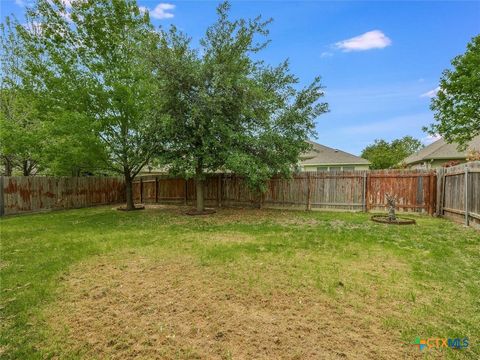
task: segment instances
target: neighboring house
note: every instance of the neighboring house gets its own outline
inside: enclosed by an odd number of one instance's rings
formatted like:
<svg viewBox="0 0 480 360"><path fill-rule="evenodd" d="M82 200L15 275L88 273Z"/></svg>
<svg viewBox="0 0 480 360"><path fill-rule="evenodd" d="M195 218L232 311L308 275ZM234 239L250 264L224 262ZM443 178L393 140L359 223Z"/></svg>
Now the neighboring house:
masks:
<svg viewBox="0 0 480 360"><path fill-rule="evenodd" d="M338 171L342 170L346 171L355 170L368 170L371 163L367 160L349 153L336 149L331 148L317 143L309 141L313 148L308 152L300 156L300 164L301 171Z"/></svg>
<svg viewBox="0 0 480 360"><path fill-rule="evenodd" d="M466 162L467 152L472 149L480 151L480 135L472 140L467 146L466 151L457 151L457 144L452 144L446 143L444 139L442 138L425 147L417 152L411 155L404 160L405 165L409 168L422 169L431 169L441 167L446 163L453 161Z"/></svg>
<svg viewBox="0 0 480 360"><path fill-rule="evenodd" d="M299 165L300 171L336 171L365 170L369 169L370 162L367 160L349 153L336 149L331 148L311 141L307 141L312 145L312 149L306 153L300 156L300 160ZM139 175L153 175L166 174L168 170L164 167L153 167L145 166L142 170Z"/></svg>

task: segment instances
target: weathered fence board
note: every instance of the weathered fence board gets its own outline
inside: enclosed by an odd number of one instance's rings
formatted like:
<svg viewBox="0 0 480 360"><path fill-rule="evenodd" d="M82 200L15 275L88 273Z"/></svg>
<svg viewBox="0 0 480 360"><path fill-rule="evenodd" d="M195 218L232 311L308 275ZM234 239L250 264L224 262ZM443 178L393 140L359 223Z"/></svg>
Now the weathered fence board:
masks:
<svg viewBox="0 0 480 360"><path fill-rule="evenodd" d="M325 208L355 210L362 210L364 201L363 192L364 172L333 172L329 173L326 172L322 173L308 173L307 188L308 201L307 208Z"/></svg>
<svg viewBox="0 0 480 360"><path fill-rule="evenodd" d="M431 171L411 170L384 170L380 171L373 171L367 174L368 179L367 198L367 209L381 210L386 208L386 193L393 194L398 198L396 203L398 208L406 211L421 211L433 214L435 207L435 173Z"/></svg>
<svg viewBox="0 0 480 360"><path fill-rule="evenodd" d="M467 225L471 225L480 226L480 161L476 161L444 169L438 172L438 183L442 189L437 194L439 204L437 208L437 215L448 217L458 221L462 221Z"/></svg>
<svg viewBox="0 0 480 360"><path fill-rule="evenodd" d="M401 171L345 171L317 173L318 172L296 174L291 179L273 178L267 182L267 189L264 195L251 190L243 178L230 174L213 174L205 179L205 201L206 205L285 207L293 207L311 209L319 208L330 209L359 210L384 210L386 206L386 193L397 195L399 210L434 213L435 207L435 175L432 171L403 170ZM135 201L146 203L156 202L165 203L171 202L193 204L196 197L196 188L193 179L186 180L164 176L146 176L138 179L134 184Z"/></svg>
<svg viewBox="0 0 480 360"><path fill-rule="evenodd" d="M27 177L20 176L16 177L2 177L2 204L4 215L33 212L48 210L78 208L104 204L117 203L125 200L124 182L121 178L93 177L53 177L35 176Z"/></svg>

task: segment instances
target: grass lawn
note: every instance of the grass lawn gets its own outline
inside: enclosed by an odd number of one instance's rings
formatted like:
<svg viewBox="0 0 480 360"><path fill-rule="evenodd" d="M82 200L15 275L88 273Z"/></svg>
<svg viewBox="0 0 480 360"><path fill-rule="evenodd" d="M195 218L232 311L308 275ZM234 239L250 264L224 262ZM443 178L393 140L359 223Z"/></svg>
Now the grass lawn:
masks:
<svg viewBox="0 0 480 360"><path fill-rule="evenodd" d="M58 358L229 359L321 359L480 358L480 233L445 220L418 215L416 226L391 226L369 222L369 214L354 213L224 209L208 217L187 217L177 207L163 207L128 213L102 207L5 218L1 220L1 331L0 358L12 359ZM441 349L420 350L411 344L417 338L469 338L469 347L463 350Z"/></svg>

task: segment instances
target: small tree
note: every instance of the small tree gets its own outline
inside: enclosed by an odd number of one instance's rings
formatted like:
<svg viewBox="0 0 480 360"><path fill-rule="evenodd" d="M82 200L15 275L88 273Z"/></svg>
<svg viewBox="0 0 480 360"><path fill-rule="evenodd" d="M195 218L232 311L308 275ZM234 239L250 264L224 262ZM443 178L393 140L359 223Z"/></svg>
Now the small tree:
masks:
<svg viewBox="0 0 480 360"><path fill-rule="evenodd" d="M55 139L77 140L73 143L89 142L88 149L91 156L95 152L95 158L103 162L103 168L123 175L126 185L127 209L134 209L132 187L133 179L154 154L160 153L162 147L160 137L161 115L152 108L153 94L157 95L152 81L152 73L145 56L154 49L158 41L158 34L154 31L147 14L141 13L135 0L87 0L66 2L59 0L38 0L34 8L27 11L30 27L40 27L40 31L30 31L17 23L16 29L27 50L23 80L42 95L42 111L50 118L52 131L58 131L61 136ZM52 149L52 156L57 151L62 151L61 143Z"/></svg>
<svg viewBox="0 0 480 360"><path fill-rule="evenodd" d="M435 97L431 100L431 108L434 113L435 123L423 129L431 134L439 134L449 143L453 142L458 144L460 149L465 149L470 141L480 133L480 35L476 35L467 46L465 54L455 57L452 61L453 70L447 69L443 71L440 81L440 89Z"/></svg>
<svg viewBox="0 0 480 360"><path fill-rule="evenodd" d="M204 212L204 181L206 174L218 171L230 171L245 177L251 187L262 191L267 179L276 174L289 175L302 152L308 149L307 139L314 131L314 118L327 111L327 104L316 102L324 95L318 77L311 85L301 90L297 90L298 79L290 73L286 62L274 68L252 58L265 47L268 42L256 42L256 37L268 35L267 26L271 20L264 21L259 17L252 20L230 20L228 16L230 5L225 2L217 7L218 21L208 28L198 50L192 49L189 39L175 28L161 32L162 45L153 60L159 74L170 74L158 80L165 111L170 115L167 130L169 140L168 157L172 172L196 179L197 212Z"/></svg>
<svg viewBox="0 0 480 360"><path fill-rule="evenodd" d="M368 146L362 151L361 156L371 162L371 169L388 169L399 165L407 157L423 147L422 143L418 140L410 136L406 136L402 138L394 140L390 142L380 139L376 139L373 144Z"/></svg>

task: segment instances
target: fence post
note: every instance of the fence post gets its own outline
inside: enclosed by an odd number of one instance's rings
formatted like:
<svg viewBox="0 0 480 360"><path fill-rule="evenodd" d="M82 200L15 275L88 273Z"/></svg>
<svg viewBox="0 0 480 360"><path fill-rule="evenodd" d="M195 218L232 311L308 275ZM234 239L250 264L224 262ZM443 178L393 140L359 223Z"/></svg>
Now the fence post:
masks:
<svg viewBox="0 0 480 360"><path fill-rule="evenodd" d="M468 190L468 165L465 165L465 197L464 201L465 203L465 225L468 226L469 226L469 217Z"/></svg>
<svg viewBox="0 0 480 360"><path fill-rule="evenodd" d="M0 216L4 216L4 207L5 209L4 202L4 177L2 176L0 176Z"/></svg>
<svg viewBox="0 0 480 360"><path fill-rule="evenodd" d="M369 212L369 209L368 194L371 187L371 173L370 171L366 171L366 178L365 197L365 212Z"/></svg>
<svg viewBox="0 0 480 360"><path fill-rule="evenodd" d="M435 214L436 206L436 175L435 173L431 173L430 183L431 191L431 199L432 203L431 208L431 214L429 214L433 216Z"/></svg>
<svg viewBox="0 0 480 360"><path fill-rule="evenodd" d="M444 169L439 167L436 171L437 180L436 182L437 186L436 191L436 215L439 216L443 215L443 204L444 182Z"/></svg>
<svg viewBox="0 0 480 360"><path fill-rule="evenodd" d="M158 176L155 176L155 203L158 203L158 188L159 184L158 180Z"/></svg>
<svg viewBox="0 0 480 360"><path fill-rule="evenodd" d="M188 189L188 179L185 179L184 190L184 203L185 207L187 205Z"/></svg>
<svg viewBox="0 0 480 360"><path fill-rule="evenodd" d="M221 202L222 190L221 188L222 184L222 174L218 174L217 181L217 207L221 207L222 206Z"/></svg>
<svg viewBox="0 0 480 360"><path fill-rule="evenodd" d="M307 211L311 210L311 195L310 172L306 172L307 186L307 200L306 209Z"/></svg>
<svg viewBox="0 0 480 360"><path fill-rule="evenodd" d="M362 211L365 212L367 211L366 206L366 189L367 177L367 173L365 170L363 173L363 182L362 199Z"/></svg>
<svg viewBox="0 0 480 360"><path fill-rule="evenodd" d="M140 179L140 203L143 204L143 180L141 176Z"/></svg>

